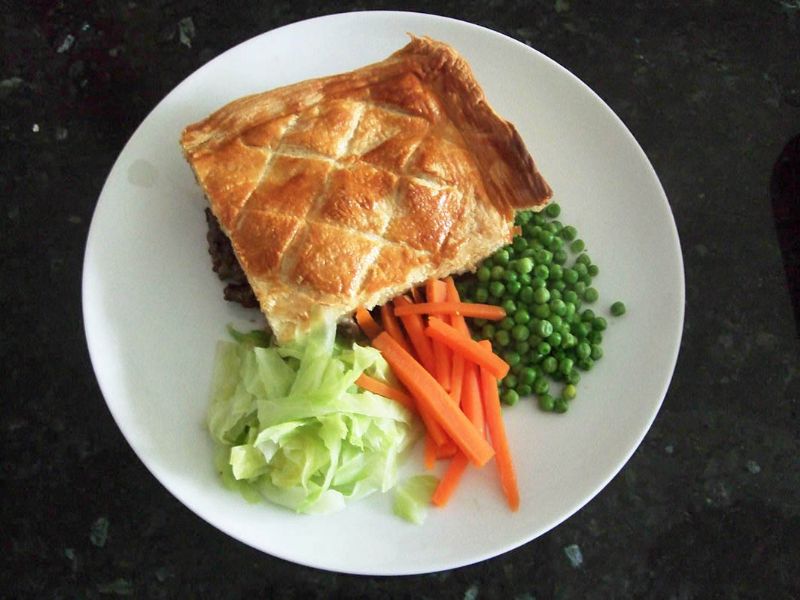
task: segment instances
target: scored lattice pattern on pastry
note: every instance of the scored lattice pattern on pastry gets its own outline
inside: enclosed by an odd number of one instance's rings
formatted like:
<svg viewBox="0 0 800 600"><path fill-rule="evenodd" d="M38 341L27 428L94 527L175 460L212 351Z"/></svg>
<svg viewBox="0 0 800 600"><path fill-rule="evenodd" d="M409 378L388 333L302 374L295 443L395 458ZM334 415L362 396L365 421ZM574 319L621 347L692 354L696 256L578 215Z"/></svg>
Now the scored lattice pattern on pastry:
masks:
<svg viewBox="0 0 800 600"><path fill-rule="evenodd" d="M448 46L417 37L408 46L385 61L347 74L307 82L238 100L185 131L182 141L187 157L237 255L266 316L278 338L288 338L307 323L313 307L319 305L343 316L362 304L372 307L427 279L465 270L511 238L514 209L543 206L551 194L512 126L493 114L464 61Z"/></svg>

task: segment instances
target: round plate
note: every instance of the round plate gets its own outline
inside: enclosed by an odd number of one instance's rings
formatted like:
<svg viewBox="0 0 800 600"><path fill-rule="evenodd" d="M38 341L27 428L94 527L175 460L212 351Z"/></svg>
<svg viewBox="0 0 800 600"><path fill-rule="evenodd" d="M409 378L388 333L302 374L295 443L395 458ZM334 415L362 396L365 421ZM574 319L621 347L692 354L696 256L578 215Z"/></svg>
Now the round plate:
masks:
<svg viewBox="0 0 800 600"><path fill-rule="evenodd" d="M414 13L368 12L334 15L292 24L244 42L197 70L165 98L142 123L117 159L98 201L87 244L83 277L83 307L87 340L95 372L112 415L135 452L160 482L196 514L238 540L283 559L328 570L365 574L413 574L452 568L492 557L530 541L569 517L602 489L627 461L651 425L668 387L677 357L683 321L684 282L679 240L667 200L647 157L621 121L588 87L556 63L528 47L498 33L460 21ZM406 31L447 42L466 56L496 111L515 124L563 208L562 220L576 226L602 271L595 281L602 297L594 308L603 315L613 300L624 299L629 311L622 319L609 318L602 363L584 377L567 415L544 414L529 400L504 411L522 498L520 511L510 513L501 494L494 465L468 470L455 497L445 509L432 509L424 526L413 526L392 515L390 494L373 496L330 516L301 516L266 503L250 504L221 486L212 465L212 442L204 427L215 343L225 336L226 323L246 324L259 317L222 300L222 285L211 271L205 240L204 197L178 147L180 130L237 97L309 78L350 70L382 59L408 42ZM424 472L422 462L414 455L405 466L405 474Z"/></svg>

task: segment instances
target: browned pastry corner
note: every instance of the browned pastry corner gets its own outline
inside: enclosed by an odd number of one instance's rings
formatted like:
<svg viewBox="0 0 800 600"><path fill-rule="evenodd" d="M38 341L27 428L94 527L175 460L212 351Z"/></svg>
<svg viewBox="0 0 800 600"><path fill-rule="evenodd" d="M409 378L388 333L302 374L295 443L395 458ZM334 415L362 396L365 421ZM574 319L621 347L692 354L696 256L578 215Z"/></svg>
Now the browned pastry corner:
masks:
<svg viewBox="0 0 800 600"><path fill-rule="evenodd" d="M318 305L339 317L350 314L358 305L376 306L427 279L473 269L477 262L511 240L515 210L543 208L552 192L535 166L515 128L492 111L467 62L448 45L415 36L409 44L385 60L348 73L310 80L236 100L184 130L180 144L239 260L272 329L282 341L307 328L312 309Z"/></svg>

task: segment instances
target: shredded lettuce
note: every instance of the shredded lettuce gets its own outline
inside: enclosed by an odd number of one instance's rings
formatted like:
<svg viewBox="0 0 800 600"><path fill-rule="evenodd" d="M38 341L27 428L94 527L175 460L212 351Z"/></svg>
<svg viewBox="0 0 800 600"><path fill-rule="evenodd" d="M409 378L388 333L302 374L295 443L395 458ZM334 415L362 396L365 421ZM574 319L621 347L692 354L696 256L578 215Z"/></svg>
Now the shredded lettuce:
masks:
<svg viewBox="0 0 800 600"><path fill-rule="evenodd" d="M389 377L389 367L377 350L353 343L349 348L335 339L336 322L319 315L309 334L283 346L272 346L265 336L252 333L246 334L230 329L233 342L219 342L207 419L209 431L220 448L217 468L226 487L237 490L250 501L263 498L301 513L318 514L340 510L350 501L393 488L397 481L398 462L420 433L415 416L395 402L359 388L354 382L364 371L375 376Z"/></svg>
<svg viewBox="0 0 800 600"><path fill-rule="evenodd" d="M434 475L417 475L406 479L395 488L393 508L394 514L414 524L422 524L426 518L431 501L439 480Z"/></svg>

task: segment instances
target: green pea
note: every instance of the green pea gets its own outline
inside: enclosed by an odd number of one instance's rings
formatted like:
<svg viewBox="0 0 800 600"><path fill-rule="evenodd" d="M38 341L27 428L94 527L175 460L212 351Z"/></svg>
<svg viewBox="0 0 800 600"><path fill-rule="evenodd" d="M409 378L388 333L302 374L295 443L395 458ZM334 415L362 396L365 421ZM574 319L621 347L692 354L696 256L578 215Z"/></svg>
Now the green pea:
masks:
<svg viewBox="0 0 800 600"><path fill-rule="evenodd" d="M570 322L575 315L576 309L576 305L571 302L566 302L565 304L566 308L565 309L564 318Z"/></svg>
<svg viewBox="0 0 800 600"><path fill-rule="evenodd" d="M603 351L601 346L597 344L593 344L591 347L591 358L596 361L603 357Z"/></svg>
<svg viewBox="0 0 800 600"><path fill-rule="evenodd" d="M533 270L533 276L544 280L548 279L550 274L550 270L547 266L543 264L538 264Z"/></svg>
<svg viewBox="0 0 800 600"><path fill-rule="evenodd" d="M498 346L503 347L507 346L510 342L510 335L508 331L501 329L495 333L494 340Z"/></svg>
<svg viewBox="0 0 800 600"><path fill-rule="evenodd" d="M547 319L550 315L550 309L548 304L536 304L531 309L535 317L542 319Z"/></svg>
<svg viewBox="0 0 800 600"><path fill-rule="evenodd" d="M508 389L502 394L501 399L503 403L512 406L516 404L519 400L519 395L516 391L512 389Z"/></svg>
<svg viewBox="0 0 800 600"><path fill-rule="evenodd" d="M588 287L585 291L583 295L583 299L588 303L592 303L598 300L599 294L596 288L592 287Z"/></svg>
<svg viewBox="0 0 800 600"><path fill-rule="evenodd" d="M533 261L529 257L525 257L515 261L514 267L519 274L526 274L530 273L534 269L534 265Z"/></svg>
<svg viewBox="0 0 800 600"><path fill-rule="evenodd" d="M580 342L576 348L576 354L579 359L585 358L591 355L591 347L589 343L585 342Z"/></svg>
<svg viewBox="0 0 800 600"><path fill-rule="evenodd" d="M562 343L562 347L567 348L574 348L577 344L577 340L576 336L571 333L567 333L566 335L562 334L563 339Z"/></svg>
<svg viewBox="0 0 800 600"><path fill-rule="evenodd" d="M538 236L539 241L543 247L547 247L551 243L554 236L552 231L549 228L542 231Z"/></svg>
<svg viewBox="0 0 800 600"><path fill-rule="evenodd" d="M536 348L537 352L538 352L543 355L549 355L551 351L551 345L547 342L543 341L538 344Z"/></svg>
<svg viewBox="0 0 800 600"><path fill-rule="evenodd" d="M533 387L533 391L537 394L548 394L550 387L549 383L545 377L540 377L535 380Z"/></svg>
<svg viewBox="0 0 800 600"><path fill-rule="evenodd" d="M509 331L513 328L515 324L514 320L510 317L507 316L501 320L498 325L500 330Z"/></svg>
<svg viewBox="0 0 800 600"><path fill-rule="evenodd" d="M567 254L564 250L559 248L559 249L554 250L553 255L553 262L558 265L564 265L567 261Z"/></svg>
<svg viewBox="0 0 800 600"><path fill-rule="evenodd" d="M590 309L585 309L581 314L581 319L585 322L589 323L591 327L592 322L595 318L595 313Z"/></svg>
<svg viewBox="0 0 800 600"><path fill-rule="evenodd" d="M549 290L545 287L540 287L535 290L533 300L538 304L543 304L547 303L550 299L550 294Z"/></svg>
<svg viewBox="0 0 800 600"><path fill-rule="evenodd" d="M496 327L492 324L485 324L481 329L481 337L484 339L492 339L496 332Z"/></svg>
<svg viewBox="0 0 800 600"><path fill-rule="evenodd" d="M558 363L555 357L549 356L542 361L542 367L545 373L551 374L555 372L558 367Z"/></svg>
<svg viewBox="0 0 800 600"><path fill-rule="evenodd" d="M562 299L552 299L552 293L551 298L550 306L551 312L557 315L562 316L566 315L567 305Z"/></svg>
<svg viewBox="0 0 800 600"><path fill-rule="evenodd" d="M517 324L524 325L528 323L531 319L529 312L524 308L518 308L514 314L513 318Z"/></svg>
<svg viewBox="0 0 800 600"><path fill-rule="evenodd" d="M553 256L551 251L542 248L537 250L535 254L535 259L538 264L551 264Z"/></svg>
<svg viewBox="0 0 800 600"><path fill-rule="evenodd" d="M505 287L503 283L499 281L492 281L489 287L489 291L493 296L497 297L501 297L505 291Z"/></svg>
<svg viewBox="0 0 800 600"><path fill-rule="evenodd" d="M526 341L516 341L515 348L518 353L522 356L529 352L530 348L530 344Z"/></svg>
<svg viewBox="0 0 800 600"><path fill-rule="evenodd" d="M579 280L584 281L588 275L588 267L583 263L575 263L572 268L577 274Z"/></svg>
<svg viewBox="0 0 800 600"><path fill-rule="evenodd" d="M547 394L542 394L537 396L538 406L539 404L540 409L546 412L553 412L554 408L555 399L551 395Z"/></svg>
<svg viewBox="0 0 800 600"><path fill-rule="evenodd" d="M559 216L561 211L560 206L556 203L551 203L544 209L547 216L551 218L555 218Z"/></svg>
<svg viewBox="0 0 800 600"><path fill-rule="evenodd" d="M513 338L518 341L523 341L527 340L530 335L530 330L524 325L517 325L512 328L511 334Z"/></svg>
<svg viewBox="0 0 800 600"><path fill-rule="evenodd" d="M597 331L604 331L607 327L607 321L602 317L597 317L592 320L592 328Z"/></svg>
<svg viewBox="0 0 800 600"><path fill-rule="evenodd" d="M556 331L553 331L550 336L547 337L547 342L553 347L557 347L561 345L562 341L562 337L560 333Z"/></svg>
<svg viewBox="0 0 800 600"><path fill-rule="evenodd" d="M575 227L570 225L568 225L561 229L560 235L563 239L567 241L571 241L575 239L577 235L577 231Z"/></svg>
<svg viewBox="0 0 800 600"><path fill-rule="evenodd" d="M579 372L577 369L573 368L567 376L566 379L567 382L573 385L577 385L579 382L581 377Z"/></svg>
<svg viewBox="0 0 800 600"><path fill-rule="evenodd" d="M590 331L590 325L584 322L580 322L574 325L573 331L576 336L580 341L586 339Z"/></svg>
<svg viewBox="0 0 800 600"><path fill-rule="evenodd" d="M556 281L563 279L563 267L557 264L553 264L550 268L550 274L549 279Z"/></svg>
<svg viewBox="0 0 800 600"><path fill-rule="evenodd" d="M590 331L586 337L588 341L592 344L601 344L603 340L603 334L599 331L592 330L594 331Z"/></svg>
<svg viewBox="0 0 800 600"><path fill-rule="evenodd" d="M592 369L594 362L592 358L589 357L581 359L577 362L577 367L582 370L587 371Z"/></svg>
<svg viewBox="0 0 800 600"><path fill-rule="evenodd" d="M509 260L509 252L505 249L501 249L494 253L493 257L497 264L504 266L508 264Z"/></svg>
<svg viewBox="0 0 800 600"><path fill-rule="evenodd" d="M570 244L570 248L574 253L578 253L582 252L585 248L585 242L581 239L576 239Z"/></svg>
<svg viewBox="0 0 800 600"><path fill-rule="evenodd" d="M515 271L508 269L510 270L506 270L503 276L503 280L507 282L513 282L517 281L518 277L518 275Z"/></svg>
<svg viewBox="0 0 800 600"><path fill-rule="evenodd" d="M568 405L567 401L562 398L558 398L554 400L553 411L557 413L565 413L568 409Z"/></svg>
<svg viewBox="0 0 800 600"><path fill-rule="evenodd" d="M568 357L565 357L560 360L559 365L559 370L563 375L567 375L571 371L574 366L574 360Z"/></svg>
<svg viewBox="0 0 800 600"><path fill-rule="evenodd" d="M566 400L572 400L576 397L577 393L577 387L573 384L569 383L562 389L561 396L563 398Z"/></svg>
<svg viewBox="0 0 800 600"><path fill-rule="evenodd" d="M555 330L559 330L563 324L563 320L562 317L556 314L552 314L553 312L551 308L551 315L549 319Z"/></svg>
<svg viewBox="0 0 800 600"><path fill-rule="evenodd" d="M536 380L536 374L535 370L529 367L522 368L522 370L519 377L519 381L524 385L529 385L533 384Z"/></svg>
<svg viewBox="0 0 800 600"><path fill-rule="evenodd" d="M596 277L599 273L599 268L596 264L592 264L588 266L588 272L589 276L594 277Z"/></svg>
<svg viewBox="0 0 800 600"><path fill-rule="evenodd" d="M528 243L524 236L516 236L512 242L513 249L517 252L521 252L528 247Z"/></svg>
<svg viewBox="0 0 800 600"><path fill-rule="evenodd" d="M570 303L574 305L578 302L578 294L572 289L564 291L562 298L566 303ZM575 271L569 270L573 273Z"/></svg>
<svg viewBox="0 0 800 600"><path fill-rule="evenodd" d="M526 304L532 302L534 294L534 289L530 286L525 285L521 289L519 295L520 300Z"/></svg>
<svg viewBox="0 0 800 600"><path fill-rule="evenodd" d="M521 285L525 286L529 286L531 283L531 279L532 281L531 275L528 273L524 273L519 276L518 282L519 281Z"/></svg>
<svg viewBox="0 0 800 600"><path fill-rule="evenodd" d="M626 307L624 303L620 301L616 301L610 306L610 311L613 316L620 316L626 313Z"/></svg>
<svg viewBox="0 0 800 600"><path fill-rule="evenodd" d="M484 287L478 287L475 292L475 300L480 303L485 303L488 299L489 295L488 290Z"/></svg>
<svg viewBox="0 0 800 600"><path fill-rule="evenodd" d="M530 385L522 384L517 387L518 394L519 392L520 397L526 397L531 395L532 393L532 388Z"/></svg>
<svg viewBox="0 0 800 600"><path fill-rule="evenodd" d="M491 270L485 266L480 267L477 272L477 277L478 281L483 282L488 282L491 277Z"/></svg>
<svg viewBox="0 0 800 600"><path fill-rule="evenodd" d="M585 264L587 267L592 263L591 259L589 255L585 253L582 253L576 258L576 262L580 264L581 263Z"/></svg>
<svg viewBox="0 0 800 600"><path fill-rule="evenodd" d="M502 279L504 272L505 274L505 269L501 266L497 265L492 267L490 271L490 280L498 280Z"/></svg>
<svg viewBox="0 0 800 600"><path fill-rule="evenodd" d="M543 338L548 338L553 332L553 326L549 321L545 320L540 320L537 324L535 332Z"/></svg>
<svg viewBox="0 0 800 600"><path fill-rule="evenodd" d="M534 290L545 287L546 283L544 279L536 277L534 277L531 282L531 285Z"/></svg>
<svg viewBox="0 0 800 600"><path fill-rule="evenodd" d="M512 315L517 309L516 303L511 299L506 299L501 303L501 307L505 310L507 315Z"/></svg>
<svg viewBox="0 0 800 600"><path fill-rule="evenodd" d="M513 296L517 296L521 289L521 283L517 281L511 281L506 284L506 294Z"/></svg>

